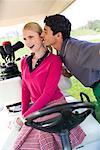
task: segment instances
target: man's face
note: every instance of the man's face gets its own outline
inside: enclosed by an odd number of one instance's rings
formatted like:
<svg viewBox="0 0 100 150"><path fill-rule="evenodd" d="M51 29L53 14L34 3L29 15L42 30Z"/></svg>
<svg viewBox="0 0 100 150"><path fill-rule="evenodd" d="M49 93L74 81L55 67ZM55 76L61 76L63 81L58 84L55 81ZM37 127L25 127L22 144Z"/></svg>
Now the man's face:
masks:
<svg viewBox="0 0 100 150"><path fill-rule="evenodd" d="M53 32L49 26L45 25L44 27L44 31L42 32L41 37L43 38L43 42L45 46L51 46L52 44L53 48L56 42L56 35L53 35Z"/></svg>

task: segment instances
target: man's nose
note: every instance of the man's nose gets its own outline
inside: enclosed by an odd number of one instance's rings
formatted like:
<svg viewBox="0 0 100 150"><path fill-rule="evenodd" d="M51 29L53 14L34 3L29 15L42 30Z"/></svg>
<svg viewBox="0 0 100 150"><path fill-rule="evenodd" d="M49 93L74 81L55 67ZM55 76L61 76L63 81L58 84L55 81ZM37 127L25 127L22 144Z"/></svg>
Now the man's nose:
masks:
<svg viewBox="0 0 100 150"><path fill-rule="evenodd" d="M40 37L43 43L44 40L42 32L40 36Z"/></svg>
<svg viewBox="0 0 100 150"><path fill-rule="evenodd" d="M42 39L44 36L44 32L42 32L40 36L41 36Z"/></svg>

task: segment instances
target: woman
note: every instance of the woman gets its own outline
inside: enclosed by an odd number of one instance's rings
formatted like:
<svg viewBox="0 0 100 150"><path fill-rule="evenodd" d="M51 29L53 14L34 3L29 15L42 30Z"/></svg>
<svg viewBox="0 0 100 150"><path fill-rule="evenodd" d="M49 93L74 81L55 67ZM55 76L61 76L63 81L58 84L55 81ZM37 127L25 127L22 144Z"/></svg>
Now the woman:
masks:
<svg viewBox="0 0 100 150"><path fill-rule="evenodd" d="M63 103L67 103L63 95L58 87L58 83L61 75L62 67L62 63L60 57L53 54L48 51L43 45L42 40L40 36L42 32L42 28L38 24L34 22L30 22L25 25L23 29L23 38L27 47L30 49L31 54L30 56L26 56L22 59L21 63L22 77L22 114L24 118L31 114L32 113L39 110L44 107L48 105L49 106ZM26 149L35 150L50 150L48 149L55 150L62 150L62 146L61 142L60 137L56 134L49 133L37 130L27 126L23 125L18 137L16 141L14 146L14 150L22 150L20 149L28 150ZM77 132L80 128L81 127L77 127L74 132L72 131L73 132L69 135L71 136L73 140L73 134L77 133ZM83 140L85 136L84 132L81 132L81 140ZM76 146L73 144L80 142L80 140L74 140L76 141L72 143L72 146ZM32 104L30 107L30 102L32 102Z"/></svg>

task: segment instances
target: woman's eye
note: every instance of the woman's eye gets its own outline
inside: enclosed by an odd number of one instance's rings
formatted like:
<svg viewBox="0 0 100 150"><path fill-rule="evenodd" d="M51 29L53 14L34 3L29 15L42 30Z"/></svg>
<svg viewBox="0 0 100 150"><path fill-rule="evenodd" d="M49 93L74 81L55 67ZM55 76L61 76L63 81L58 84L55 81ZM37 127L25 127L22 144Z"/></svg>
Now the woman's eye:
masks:
<svg viewBox="0 0 100 150"><path fill-rule="evenodd" d="M33 37L34 36L29 36L29 39L32 39Z"/></svg>
<svg viewBox="0 0 100 150"><path fill-rule="evenodd" d="M27 38L23 38L24 41L26 41L26 40L34 38L34 36L28 36Z"/></svg>
<svg viewBox="0 0 100 150"><path fill-rule="evenodd" d="M24 42L26 39L27 38L23 38Z"/></svg>

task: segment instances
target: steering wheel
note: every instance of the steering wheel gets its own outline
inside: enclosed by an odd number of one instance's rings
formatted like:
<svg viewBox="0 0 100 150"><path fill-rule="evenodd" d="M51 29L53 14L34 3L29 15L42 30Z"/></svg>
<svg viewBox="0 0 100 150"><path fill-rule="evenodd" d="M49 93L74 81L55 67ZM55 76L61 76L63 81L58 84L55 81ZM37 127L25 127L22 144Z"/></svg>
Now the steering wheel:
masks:
<svg viewBox="0 0 100 150"><path fill-rule="evenodd" d="M73 102L71 103L67 103L61 104L54 106L50 107L46 107L40 110L33 113L27 117L26 116L26 120L25 124L28 126L44 131L48 132L57 133L57 132L59 133L63 130L67 129L68 131L80 124L90 113L93 113L94 109L94 105L90 104L92 103L86 102ZM49 119L44 121L36 122L35 119L37 119L37 118L52 114L54 114L55 113L59 113L60 115L51 119ZM86 108L86 110L84 112L78 113L78 111L74 111L81 108Z"/></svg>
<svg viewBox="0 0 100 150"><path fill-rule="evenodd" d="M90 98L89 97L86 93L82 92L80 92L80 97L82 102L86 101L84 100L84 96L88 102L90 102Z"/></svg>

